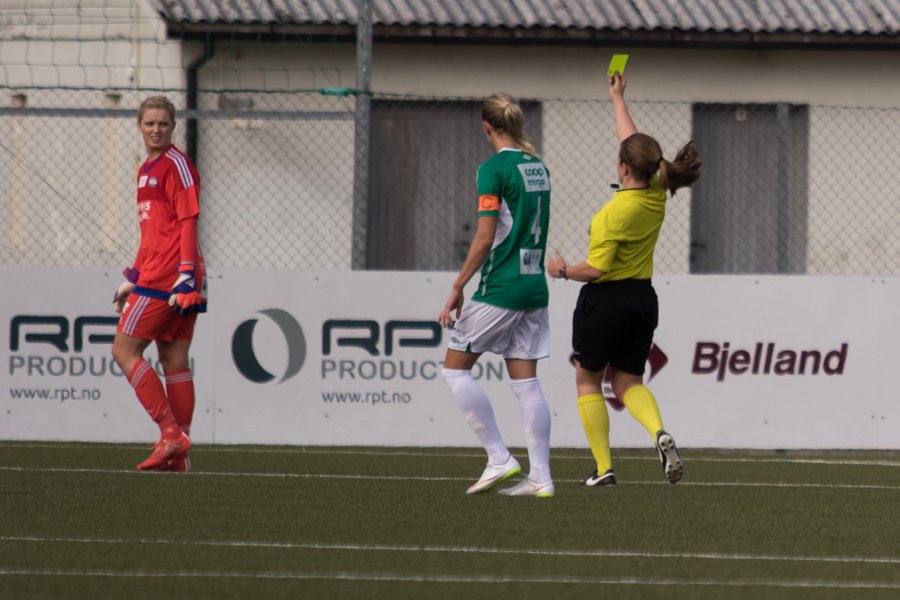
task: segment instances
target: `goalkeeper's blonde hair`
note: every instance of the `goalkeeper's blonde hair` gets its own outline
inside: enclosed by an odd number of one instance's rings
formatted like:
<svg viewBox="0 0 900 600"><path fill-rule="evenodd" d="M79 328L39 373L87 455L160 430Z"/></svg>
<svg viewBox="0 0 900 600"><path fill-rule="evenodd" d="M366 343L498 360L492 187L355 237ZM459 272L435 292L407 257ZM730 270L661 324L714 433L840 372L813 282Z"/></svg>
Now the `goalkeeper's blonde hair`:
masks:
<svg viewBox="0 0 900 600"><path fill-rule="evenodd" d="M494 93L483 101L481 112L482 120L499 132L507 133L517 145L528 154L535 155L535 148L527 139L524 132L524 114L518 102L511 95L504 93Z"/></svg>
<svg viewBox="0 0 900 600"><path fill-rule="evenodd" d="M138 123L140 123L146 110L151 109L165 109L174 123L176 119L176 109L173 103L165 96L152 96L144 100L140 106L138 116Z"/></svg>

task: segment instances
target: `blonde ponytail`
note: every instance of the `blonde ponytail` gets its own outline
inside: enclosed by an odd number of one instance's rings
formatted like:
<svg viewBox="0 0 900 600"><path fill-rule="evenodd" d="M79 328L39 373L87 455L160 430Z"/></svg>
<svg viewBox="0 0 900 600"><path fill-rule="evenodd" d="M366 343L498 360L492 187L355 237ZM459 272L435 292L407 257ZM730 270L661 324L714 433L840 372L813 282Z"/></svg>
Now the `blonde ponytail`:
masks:
<svg viewBox="0 0 900 600"><path fill-rule="evenodd" d="M524 131L524 115L520 105L511 95L503 93L495 93L484 100L481 111L482 119L499 132L504 132L509 135L519 148L528 154L535 155L535 148L528 140Z"/></svg>

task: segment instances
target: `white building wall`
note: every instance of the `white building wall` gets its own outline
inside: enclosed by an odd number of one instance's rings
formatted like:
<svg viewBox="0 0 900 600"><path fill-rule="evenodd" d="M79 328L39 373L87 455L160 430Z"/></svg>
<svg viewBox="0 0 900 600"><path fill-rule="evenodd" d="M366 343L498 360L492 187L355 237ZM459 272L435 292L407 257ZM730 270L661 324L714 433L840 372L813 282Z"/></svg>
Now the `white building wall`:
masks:
<svg viewBox="0 0 900 600"><path fill-rule="evenodd" d="M900 107L900 66L893 51L791 50L656 49L617 47L588 48L568 47L523 47L410 45L377 45L374 52L373 71L373 88L378 91L429 95L483 96L499 89L524 97L582 99L594 99L607 97L605 75L612 53L630 53L626 73L629 79L628 97L634 100L694 102L783 102L857 106Z"/></svg>
<svg viewBox="0 0 900 600"><path fill-rule="evenodd" d="M614 135L610 113L587 101L606 98L605 69L612 52L630 51L628 97L635 102L635 121L659 138L668 157L691 136L690 102L786 102L810 104L809 273L824 273L847 262L851 254L878 270L892 263L884 241L892 238L898 209L881 203L878 224L849 246L841 213L851 197L857 210L866 211L868 198L881 198L883 174L877 163L852 161L873 145L896 152L897 122L886 121L881 139L848 139L844 132L853 130L852 113L819 106L897 108L900 103L900 66L894 53L882 51L636 49L425 44L375 44L372 89L380 94L409 94L427 97L481 97L498 90L543 101L543 154L554 173L556 210L585 223L607 198L614 173ZM350 120L207 121L200 124L200 161L213 234L204 239L209 256L237 257L225 267L349 268L354 127ZM165 39L165 27L142 0L94 0L37 7L23 0L8 0L3 7L4 22L0 27L0 77L6 85L7 105L25 100L28 107L135 108L144 96L162 89L182 107L186 65L203 53L200 43ZM353 98L301 93L308 90L351 88L356 84L354 43L280 45L272 43L218 41L213 58L200 71L200 89L228 90L224 97L251 98L253 110L296 111L353 111ZM128 137L131 124L111 126L100 121L23 119L15 117L0 122L0 133L33 164L73 166L70 157L72 143L82 148L78 161L93 161L104 183L90 193L90 218L108 230L95 259L105 263L131 247L133 233L107 215L118 209L143 150L137 134L128 142L110 141L110 136ZM41 202L65 224L63 207L73 184L61 167L46 174L12 164L13 174L0 181L0 192L8 199L5 216L7 256L28 256L22 226L45 219L27 207L29 190L42 189ZM667 274L688 270L690 192L685 190L669 206L669 217L660 241L656 270ZM253 247L258 236L286 234L329 243L328 259L287 249L279 261ZM565 232L550 242L571 257L583 253L584 237ZM258 232L249 236L235 225L248 216L263 215ZM289 191L292 205L272 205L270 185ZM832 166L844 162L855 184L844 189ZM201 109L218 109L224 100L221 94L201 94ZM40 264L65 263L71 244ZM183 143L183 125L175 140ZM581 110L573 122L573 105Z"/></svg>
<svg viewBox="0 0 900 600"><path fill-rule="evenodd" d="M900 72L892 54L885 52L861 52L639 49L630 52L628 97L635 101L635 121L661 140L665 153L670 156L691 137L690 102L772 103L779 102L813 104L810 134L810 273L823 272L845 263L846 248L835 246L842 228L841 221L825 216L839 211L847 196L820 182L829 181L844 131L854 128L848 121L823 123L818 105L858 107L897 107L900 102ZM543 154L554 173L556 210L588 220L609 196L609 182L614 180L615 136L610 113L586 102L573 126L571 100L606 99L605 71L611 48L486 47L488 46L376 45L373 58L373 89L376 93L438 97L482 97L500 89L523 98L543 98ZM312 89L354 87L354 48L350 43L298 48L291 54L276 46L241 45L217 49L216 57L203 69L202 87L216 89ZM687 272L691 192L685 189L669 206L669 218L660 240L656 269L661 272ZM873 230L864 262L877 270L887 265L886 256L876 239L887 232ZM343 215L350 216L346 185L318 197L321 206L344 205ZM550 242L571 257L583 253L583 239L565 235ZM872 177L846 191L863 200L878 192L878 178ZM258 96L256 108L286 108L283 97ZM332 98L304 98L302 109L325 109L333 104ZM352 155L347 152L328 165L338 169L352 167ZM352 139L348 124L331 124L332 130L348 141ZM309 184L299 171L288 184L298 190ZM341 260L350 263L349 247ZM861 153L847 152L848 161ZM892 213L880 222L891 223ZM887 143L892 130L884 129ZM658 105L639 102L680 103ZM301 129L315 126L297 123ZM311 140L321 134L310 131Z"/></svg>

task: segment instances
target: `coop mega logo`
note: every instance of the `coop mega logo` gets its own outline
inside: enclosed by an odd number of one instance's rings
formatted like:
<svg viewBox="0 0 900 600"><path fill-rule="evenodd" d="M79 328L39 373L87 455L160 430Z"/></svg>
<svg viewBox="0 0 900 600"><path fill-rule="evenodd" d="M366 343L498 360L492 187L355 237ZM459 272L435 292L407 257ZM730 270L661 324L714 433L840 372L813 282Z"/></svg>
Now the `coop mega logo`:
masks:
<svg viewBox="0 0 900 600"><path fill-rule="evenodd" d="M260 319L252 318L241 323L236 329L232 338L232 355L235 366L245 378L255 383L266 383L275 379L276 375L270 372L260 363L254 351L253 342L254 332ZM278 382L280 384L290 379L299 373L306 359L307 349L306 340L301 326L291 314L281 309L271 308L258 311L262 315L268 317L280 330L286 340L288 356L287 365Z"/></svg>

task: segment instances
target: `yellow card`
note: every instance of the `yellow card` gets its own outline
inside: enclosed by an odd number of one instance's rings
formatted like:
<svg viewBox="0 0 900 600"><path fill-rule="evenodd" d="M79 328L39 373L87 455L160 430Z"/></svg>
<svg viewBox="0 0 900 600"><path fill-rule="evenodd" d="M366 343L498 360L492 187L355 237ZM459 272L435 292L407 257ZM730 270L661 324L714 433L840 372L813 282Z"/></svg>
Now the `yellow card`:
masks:
<svg viewBox="0 0 900 600"><path fill-rule="evenodd" d="M625 67L628 60L629 56L628 54L617 54L613 55L609 65L608 74L610 77L615 73L624 74Z"/></svg>

